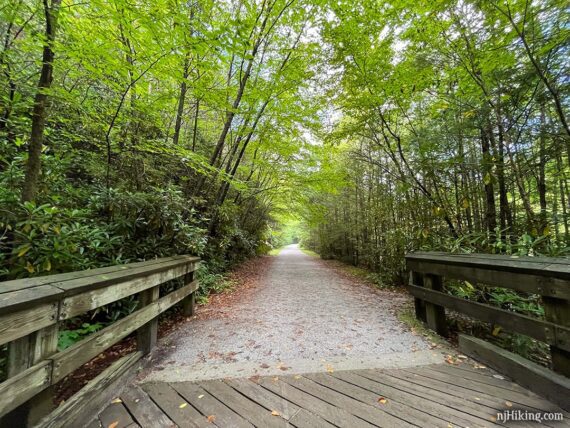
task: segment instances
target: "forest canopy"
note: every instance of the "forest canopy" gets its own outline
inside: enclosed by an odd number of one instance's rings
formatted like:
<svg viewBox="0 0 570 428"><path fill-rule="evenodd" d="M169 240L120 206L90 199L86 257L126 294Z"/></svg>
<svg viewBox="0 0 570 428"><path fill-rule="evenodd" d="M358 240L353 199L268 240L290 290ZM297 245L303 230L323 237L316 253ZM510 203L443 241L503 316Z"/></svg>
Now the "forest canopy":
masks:
<svg viewBox="0 0 570 428"><path fill-rule="evenodd" d="M0 279L34 276L187 253L203 256L213 272L238 260L267 251L300 236L303 245L327 257L334 257L375 270L387 283L402 280L404 252L416 249L542 255L567 255L570 240L569 217L570 131L568 115L569 28L567 4L558 0L421 1L327 0L177 0L130 1L6 0L0 8Z"/></svg>

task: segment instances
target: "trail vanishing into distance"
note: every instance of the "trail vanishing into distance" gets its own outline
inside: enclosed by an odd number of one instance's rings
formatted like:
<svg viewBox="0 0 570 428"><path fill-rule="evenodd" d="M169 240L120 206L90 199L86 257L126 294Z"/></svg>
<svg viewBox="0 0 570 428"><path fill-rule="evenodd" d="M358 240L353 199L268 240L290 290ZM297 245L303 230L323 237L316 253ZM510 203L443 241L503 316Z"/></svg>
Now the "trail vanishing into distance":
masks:
<svg viewBox="0 0 570 428"><path fill-rule="evenodd" d="M444 361L441 352L428 349L428 343L420 336L412 334L408 327L397 319L396 311L409 297L400 293L379 290L341 276L317 258L305 254L295 245L288 245L274 259L253 288L243 292L237 289L238 297L228 306L217 307L202 318L200 312L208 310L208 306L198 309L199 318L185 324L177 331L164 340L164 352L160 354L160 362L145 380L171 381L274 374L284 374L379 367L398 367Z"/></svg>

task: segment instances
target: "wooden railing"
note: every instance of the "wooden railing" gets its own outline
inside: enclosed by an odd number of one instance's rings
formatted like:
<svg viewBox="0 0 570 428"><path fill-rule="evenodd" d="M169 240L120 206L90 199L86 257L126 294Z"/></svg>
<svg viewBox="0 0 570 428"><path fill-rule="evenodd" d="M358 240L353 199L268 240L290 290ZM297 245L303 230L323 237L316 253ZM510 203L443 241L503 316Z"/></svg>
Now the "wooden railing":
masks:
<svg viewBox="0 0 570 428"><path fill-rule="evenodd" d="M123 372L144 355L150 352L157 340L158 315L182 301L184 314L189 315L193 314L194 294L199 284L194 279L194 273L199 263L199 258L188 256L175 256L150 261L28 279L17 280L0 283L0 345L8 344L7 379L0 384L0 420L19 420L18 426L36 424L42 418L41 426L62 426L62 422L44 415L53 400L53 386L76 369L132 333L137 332L137 351L114 364L114 373ZM67 320L108 304L136 294L139 298L137 310L58 353L59 327ZM97 389L97 383L105 384L113 372L109 369L107 376L105 372L89 385L92 391ZM81 399L88 400L94 397L80 393L68 402L78 404ZM182 286L164 288L162 296L160 286L176 279ZM71 408L66 408L67 413L73 412Z"/></svg>
<svg viewBox="0 0 570 428"><path fill-rule="evenodd" d="M561 258L546 258L475 254L466 255L434 252L417 252L406 255L407 266L410 273L408 290L415 298L416 317L426 322L431 329L442 335L447 335L447 326L445 308L467 315L471 317L500 327L504 330L525 335L550 345L552 360L552 370L570 378L570 260ZM444 280L465 280L474 285L480 284L511 289L522 292L540 295L544 307L545 315L544 319L525 315L487 304L480 303L453 296L444 291ZM478 341L462 335L459 343L467 348ZM494 359L489 352L486 359Z"/></svg>

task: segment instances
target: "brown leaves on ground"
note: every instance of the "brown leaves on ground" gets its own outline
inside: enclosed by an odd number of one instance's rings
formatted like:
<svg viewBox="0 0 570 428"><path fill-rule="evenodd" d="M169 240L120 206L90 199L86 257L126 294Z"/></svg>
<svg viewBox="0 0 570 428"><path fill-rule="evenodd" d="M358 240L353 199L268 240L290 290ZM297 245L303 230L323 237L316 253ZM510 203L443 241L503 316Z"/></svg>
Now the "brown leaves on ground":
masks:
<svg viewBox="0 0 570 428"><path fill-rule="evenodd" d="M378 398L378 402L381 404L386 404L387 400L385 397L382 396Z"/></svg>
<svg viewBox="0 0 570 428"><path fill-rule="evenodd" d="M210 423L214 423L216 418L215 415L210 415L208 416L207 417L207 421Z"/></svg>
<svg viewBox="0 0 570 428"><path fill-rule="evenodd" d="M235 285L231 288L219 293L210 295L209 300L207 304L199 308L196 317L200 319L207 319L214 315L219 318L230 318L233 314L236 308L240 307L239 302L248 298L260 284L275 258L270 256L263 256L247 260L229 272L226 279Z"/></svg>

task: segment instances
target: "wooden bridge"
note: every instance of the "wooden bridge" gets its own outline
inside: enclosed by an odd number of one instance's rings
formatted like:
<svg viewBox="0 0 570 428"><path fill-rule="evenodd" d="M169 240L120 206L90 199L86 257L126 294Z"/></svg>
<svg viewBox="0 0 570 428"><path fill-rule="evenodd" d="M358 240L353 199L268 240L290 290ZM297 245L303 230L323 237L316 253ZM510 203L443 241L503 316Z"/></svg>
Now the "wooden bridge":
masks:
<svg viewBox="0 0 570 428"><path fill-rule="evenodd" d="M193 313L194 295L198 285L193 278L199 259L187 255L86 271L0 283L0 345L7 345L6 379L0 384L0 427L79 427L239 427L243 426L348 427L432 427L477 427L501 425L503 411L542 415L544 426L568 426L570 419L570 296L570 264L564 259L433 253L415 253L407 256L410 279L409 290L415 299L416 316L438 333L447 335L446 309L498 326L507 331L523 334L551 346L552 370L537 365L481 339L463 335L459 339L460 350L483 364L474 365L434 364L408 368L370 369L249 378L234 377L193 382L130 382L142 362L141 357L151 352L157 341L158 315L180 303L186 316ZM493 306L470 301L447 294L444 281L467 280L473 285L498 286L543 296L545 319L527 316ZM57 349L60 325L67 320L133 295L138 295L139 306L136 311L62 351ZM137 334L137 350L115 362L63 404L53 410L54 387L68 374L131 334ZM519 426L534 426L528 422Z"/></svg>

